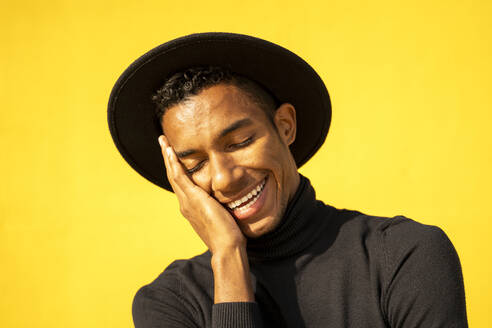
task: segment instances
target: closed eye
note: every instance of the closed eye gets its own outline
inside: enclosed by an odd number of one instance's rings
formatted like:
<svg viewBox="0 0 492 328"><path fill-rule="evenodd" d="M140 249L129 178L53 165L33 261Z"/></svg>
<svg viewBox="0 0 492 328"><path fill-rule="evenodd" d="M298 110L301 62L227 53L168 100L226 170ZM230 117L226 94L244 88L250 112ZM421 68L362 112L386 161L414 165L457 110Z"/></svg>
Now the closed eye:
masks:
<svg viewBox="0 0 492 328"><path fill-rule="evenodd" d="M201 162L197 164L197 165L192 168L188 169L186 169L186 173L188 174L192 174L199 170L203 165L205 161L201 161Z"/></svg>
<svg viewBox="0 0 492 328"><path fill-rule="evenodd" d="M245 147L253 142L253 140L254 136L252 136L239 143L230 145L230 148L235 149L237 149Z"/></svg>
<svg viewBox="0 0 492 328"><path fill-rule="evenodd" d="M232 150L234 150L239 149L247 146L253 142L255 137L254 135L239 143L233 144L232 144L228 147ZM186 169L186 173L191 175L201 169L205 163L205 160L203 160L195 166L189 169Z"/></svg>

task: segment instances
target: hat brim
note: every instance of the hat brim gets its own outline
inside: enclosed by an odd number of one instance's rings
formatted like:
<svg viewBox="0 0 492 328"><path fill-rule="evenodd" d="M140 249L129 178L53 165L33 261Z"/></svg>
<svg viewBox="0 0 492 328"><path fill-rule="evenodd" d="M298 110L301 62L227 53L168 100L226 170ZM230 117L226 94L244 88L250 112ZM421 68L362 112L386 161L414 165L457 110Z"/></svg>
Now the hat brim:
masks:
<svg viewBox="0 0 492 328"><path fill-rule="evenodd" d="M254 80L274 94L279 101L291 103L296 108L297 130L296 140L291 144L290 149L299 168L307 162L323 144L329 129L331 118L331 104L328 92L322 80L312 67L301 58L287 49L265 40L242 34L214 32L187 35L165 43L149 51L132 63L122 74L112 89L108 105L108 122L111 135L117 148L126 161L140 174L153 183L165 189L173 191L166 177L165 167L157 139L161 132L155 125L154 107L151 97L173 73L194 66L210 65L227 67L232 71Z"/></svg>

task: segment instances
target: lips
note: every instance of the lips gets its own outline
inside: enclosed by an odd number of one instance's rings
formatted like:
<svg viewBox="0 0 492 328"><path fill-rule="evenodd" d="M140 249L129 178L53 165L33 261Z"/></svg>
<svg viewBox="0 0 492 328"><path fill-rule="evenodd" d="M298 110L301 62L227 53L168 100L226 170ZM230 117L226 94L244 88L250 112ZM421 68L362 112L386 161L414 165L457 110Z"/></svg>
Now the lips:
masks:
<svg viewBox="0 0 492 328"><path fill-rule="evenodd" d="M266 181L266 179L263 180L263 181L254 188L246 195L240 199L226 204L232 210L238 207L247 206L255 202L256 200L259 196L262 191Z"/></svg>
<svg viewBox="0 0 492 328"><path fill-rule="evenodd" d="M250 190L250 192L241 198L235 201L225 204L234 215L238 219L245 219L250 217L256 213L262 206L264 202L266 193L265 189L267 178L264 178L260 183Z"/></svg>

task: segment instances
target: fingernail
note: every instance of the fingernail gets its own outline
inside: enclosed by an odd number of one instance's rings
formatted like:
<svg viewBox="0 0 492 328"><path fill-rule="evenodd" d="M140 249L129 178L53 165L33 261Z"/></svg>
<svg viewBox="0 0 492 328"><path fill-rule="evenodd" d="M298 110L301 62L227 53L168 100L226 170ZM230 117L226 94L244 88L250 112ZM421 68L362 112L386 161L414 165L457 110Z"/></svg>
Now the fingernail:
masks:
<svg viewBox="0 0 492 328"><path fill-rule="evenodd" d="M159 136L158 139L158 141L161 147L163 146L163 143L162 136Z"/></svg>
<svg viewBox="0 0 492 328"><path fill-rule="evenodd" d="M167 155L170 159L171 155L171 149L172 148L168 147L167 146L166 150Z"/></svg>

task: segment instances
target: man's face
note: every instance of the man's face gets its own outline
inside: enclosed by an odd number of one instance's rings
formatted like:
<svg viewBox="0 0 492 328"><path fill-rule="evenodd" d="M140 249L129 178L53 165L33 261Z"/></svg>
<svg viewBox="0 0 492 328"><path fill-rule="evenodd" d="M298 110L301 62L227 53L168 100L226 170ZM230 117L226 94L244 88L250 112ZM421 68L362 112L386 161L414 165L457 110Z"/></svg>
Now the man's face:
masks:
<svg viewBox="0 0 492 328"><path fill-rule="evenodd" d="M289 200L295 192L299 183L299 177L296 165L288 147L294 140L296 125L294 107L289 104L283 104L276 111L273 125L268 119L266 113L241 90L233 85L219 84L203 90L198 94L168 109L164 115L162 125L165 134L192 181L207 192L223 205L233 216L244 234L254 238L274 229L280 221Z"/></svg>

